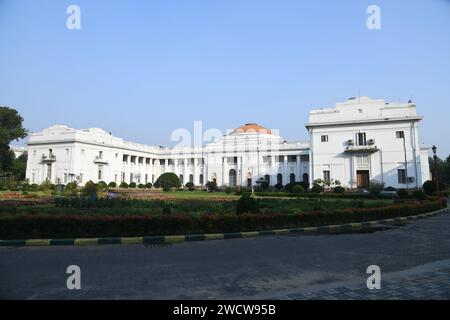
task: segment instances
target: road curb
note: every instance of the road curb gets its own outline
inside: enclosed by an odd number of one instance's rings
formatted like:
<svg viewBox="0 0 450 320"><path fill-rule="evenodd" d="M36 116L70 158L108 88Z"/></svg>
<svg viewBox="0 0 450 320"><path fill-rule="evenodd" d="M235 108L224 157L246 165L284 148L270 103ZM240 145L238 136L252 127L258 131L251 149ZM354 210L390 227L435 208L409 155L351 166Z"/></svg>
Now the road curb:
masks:
<svg viewBox="0 0 450 320"><path fill-rule="evenodd" d="M369 229L377 225L381 225L403 223L408 221L422 219L444 213L448 213L450 210L448 207L436 211L412 216L400 217L394 218L343 224L339 225L329 225L314 227L293 228L256 231L252 231L228 233L194 234L184 235L151 236L135 237L112 237L90 238L56 239L39 239L17 240L0 240L0 247L45 246L84 246L114 244L172 244L184 242L224 239L246 238L273 235L298 234L322 234L346 232L356 230Z"/></svg>

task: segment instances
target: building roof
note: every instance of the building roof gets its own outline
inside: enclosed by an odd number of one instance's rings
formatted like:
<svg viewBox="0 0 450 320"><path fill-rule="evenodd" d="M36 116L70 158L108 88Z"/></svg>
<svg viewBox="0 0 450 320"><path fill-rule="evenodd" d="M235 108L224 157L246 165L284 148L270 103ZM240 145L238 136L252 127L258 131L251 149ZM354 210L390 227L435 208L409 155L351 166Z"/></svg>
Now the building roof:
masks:
<svg viewBox="0 0 450 320"><path fill-rule="evenodd" d="M232 134L241 133L253 133L268 134L272 134L272 132L271 130L261 126L261 125L254 123L246 123L246 124L233 130Z"/></svg>

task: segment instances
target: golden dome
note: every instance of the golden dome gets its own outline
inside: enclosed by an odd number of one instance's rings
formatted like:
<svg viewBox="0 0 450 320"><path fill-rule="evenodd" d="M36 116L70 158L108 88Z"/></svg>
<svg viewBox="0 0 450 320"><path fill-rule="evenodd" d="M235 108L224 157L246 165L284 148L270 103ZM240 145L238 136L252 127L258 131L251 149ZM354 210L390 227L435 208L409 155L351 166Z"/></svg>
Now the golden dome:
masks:
<svg viewBox="0 0 450 320"><path fill-rule="evenodd" d="M268 134L272 134L272 131L269 129L263 127L255 123L246 123L246 124L240 127L235 129L232 133L253 133Z"/></svg>

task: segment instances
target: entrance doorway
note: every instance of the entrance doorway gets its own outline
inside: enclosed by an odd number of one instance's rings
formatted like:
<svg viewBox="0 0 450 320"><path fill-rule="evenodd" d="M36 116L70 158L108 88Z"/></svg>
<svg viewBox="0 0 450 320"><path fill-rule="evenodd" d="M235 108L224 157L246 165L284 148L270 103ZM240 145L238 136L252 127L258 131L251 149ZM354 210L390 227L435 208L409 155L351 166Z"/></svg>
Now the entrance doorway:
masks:
<svg viewBox="0 0 450 320"><path fill-rule="evenodd" d="M368 188L369 186L369 171L367 170L357 170L357 188Z"/></svg>

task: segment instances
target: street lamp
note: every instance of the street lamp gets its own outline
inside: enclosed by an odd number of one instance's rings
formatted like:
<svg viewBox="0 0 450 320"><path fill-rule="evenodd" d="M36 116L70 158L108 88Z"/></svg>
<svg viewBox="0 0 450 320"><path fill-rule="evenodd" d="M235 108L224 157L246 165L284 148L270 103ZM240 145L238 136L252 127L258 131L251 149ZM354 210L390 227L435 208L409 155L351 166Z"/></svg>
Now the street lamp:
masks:
<svg viewBox="0 0 450 320"><path fill-rule="evenodd" d="M436 152L437 148L434 144L432 148L434 161L435 169L434 177L435 183L435 188L438 195L439 195L440 192L439 187L439 174L438 170L437 157Z"/></svg>

